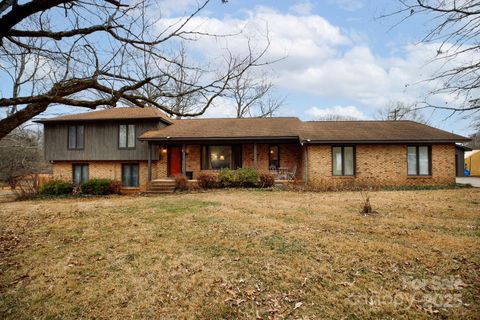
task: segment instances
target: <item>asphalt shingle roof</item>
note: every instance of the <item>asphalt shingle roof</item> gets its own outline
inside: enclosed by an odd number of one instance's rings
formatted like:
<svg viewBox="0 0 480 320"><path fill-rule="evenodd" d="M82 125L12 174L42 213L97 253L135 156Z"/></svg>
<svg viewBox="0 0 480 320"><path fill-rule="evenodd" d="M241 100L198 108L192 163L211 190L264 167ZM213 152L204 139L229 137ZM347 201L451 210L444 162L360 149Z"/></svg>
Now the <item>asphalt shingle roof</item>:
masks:
<svg viewBox="0 0 480 320"><path fill-rule="evenodd" d="M327 143L362 142L390 143L401 142L458 142L469 141L465 137L412 121L308 121L304 122L295 117L249 118L204 118L173 120L160 110L155 108L121 107L64 116L36 121L42 123L50 123L76 121L93 121L131 119L159 119L170 125L160 129L148 131L141 135L140 139L149 140L206 140L263 139L267 140L280 139L295 139L305 142Z"/></svg>
<svg viewBox="0 0 480 320"><path fill-rule="evenodd" d="M65 122L76 121L93 121L112 120L135 119L161 119L169 124L173 121L163 112L156 108L123 107L114 108L99 110L76 114L66 115L48 119L37 120L36 122L43 123Z"/></svg>

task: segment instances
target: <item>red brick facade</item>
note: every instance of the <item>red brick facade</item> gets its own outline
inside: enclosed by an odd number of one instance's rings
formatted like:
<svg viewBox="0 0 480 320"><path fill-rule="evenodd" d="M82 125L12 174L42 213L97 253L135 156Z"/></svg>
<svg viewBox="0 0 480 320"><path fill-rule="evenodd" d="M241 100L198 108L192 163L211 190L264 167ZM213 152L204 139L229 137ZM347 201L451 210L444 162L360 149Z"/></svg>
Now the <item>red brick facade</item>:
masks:
<svg viewBox="0 0 480 320"><path fill-rule="evenodd" d="M332 147L329 145L312 145L308 146L308 183L313 186L324 187L354 184L379 186L438 185L446 185L455 183L455 144L441 145L431 145L431 176L409 176L407 173L407 145L356 145L356 157L355 176L332 176Z"/></svg>
<svg viewBox="0 0 480 320"><path fill-rule="evenodd" d="M355 176L332 176L332 145L315 145L301 146L297 144L279 144L280 167L286 167L291 171L296 170L296 175L298 179L308 180L308 184L315 187L332 187L357 184L362 185L402 186L407 185L447 185L455 182L455 144L431 145L431 176L407 176L407 145L356 145L355 159L356 157ZM121 180L121 167L122 161L89 161L89 178L105 178ZM186 145L186 171L192 172L194 180L201 171L201 145ZM168 178L168 158L166 149L160 147L160 161L152 161L152 179L163 179ZM257 168L261 171L269 171L269 144L257 144ZM72 181L72 162L64 162L54 162L53 167L54 177ZM242 144L242 167L254 167L253 144ZM146 161L138 161L140 168L140 178L138 191L145 191L148 186L148 166ZM306 167L308 161L308 174L306 174Z"/></svg>

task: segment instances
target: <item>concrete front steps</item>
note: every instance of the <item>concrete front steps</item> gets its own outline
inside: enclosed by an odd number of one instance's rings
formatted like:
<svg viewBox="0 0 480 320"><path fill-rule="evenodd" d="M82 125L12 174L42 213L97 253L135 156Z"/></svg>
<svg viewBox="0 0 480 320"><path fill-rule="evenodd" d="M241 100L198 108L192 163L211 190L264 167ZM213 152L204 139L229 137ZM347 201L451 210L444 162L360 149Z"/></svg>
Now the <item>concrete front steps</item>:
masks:
<svg viewBox="0 0 480 320"><path fill-rule="evenodd" d="M172 179L160 179L156 180L153 180L150 182L146 193L173 193L175 190L175 181Z"/></svg>

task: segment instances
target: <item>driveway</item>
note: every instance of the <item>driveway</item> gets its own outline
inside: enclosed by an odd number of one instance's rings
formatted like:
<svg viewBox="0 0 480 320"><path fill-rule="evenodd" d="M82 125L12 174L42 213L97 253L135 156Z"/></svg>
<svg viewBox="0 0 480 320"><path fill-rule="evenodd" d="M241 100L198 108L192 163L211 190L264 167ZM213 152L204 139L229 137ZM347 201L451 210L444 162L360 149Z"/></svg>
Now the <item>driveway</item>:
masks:
<svg viewBox="0 0 480 320"><path fill-rule="evenodd" d="M457 177L456 179L456 183L463 184L470 184L474 187L480 187L480 177Z"/></svg>

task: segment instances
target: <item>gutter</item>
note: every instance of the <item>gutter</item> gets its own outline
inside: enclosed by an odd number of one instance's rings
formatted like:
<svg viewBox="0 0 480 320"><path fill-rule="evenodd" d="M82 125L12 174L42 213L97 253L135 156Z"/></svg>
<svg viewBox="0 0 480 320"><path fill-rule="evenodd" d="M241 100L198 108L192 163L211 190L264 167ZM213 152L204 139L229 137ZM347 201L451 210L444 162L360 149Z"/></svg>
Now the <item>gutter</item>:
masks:
<svg viewBox="0 0 480 320"><path fill-rule="evenodd" d="M243 137L173 137L167 136L165 137L156 138L144 137L139 137L138 140L145 141L160 141L164 142L173 141L177 142L184 141L243 141L247 140L250 141L255 140L253 141L266 140L299 140L298 136L273 136L251 137L247 137L249 136Z"/></svg>
<svg viewBox="0 0 480 320"><path fill-rule="evenodd" d="M466 142L471 140L466 138L465 139L443 140L442 139L438 140L433 139L415 140L309 140L311 139L302 140L301 143L312 144L416 144L423 143L436 144L445 143Z"/></svg>

